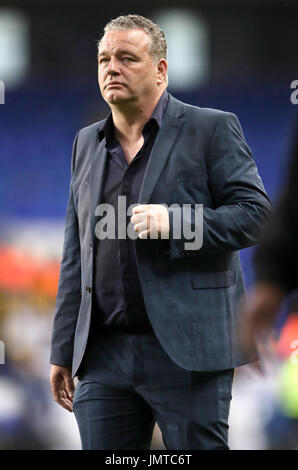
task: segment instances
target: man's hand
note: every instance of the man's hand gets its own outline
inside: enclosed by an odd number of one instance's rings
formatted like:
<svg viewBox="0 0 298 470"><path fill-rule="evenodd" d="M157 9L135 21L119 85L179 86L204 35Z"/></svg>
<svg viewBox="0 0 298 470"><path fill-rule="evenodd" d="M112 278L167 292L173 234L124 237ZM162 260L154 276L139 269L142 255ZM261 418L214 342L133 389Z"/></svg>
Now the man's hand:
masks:
<svg viewBox="0 0 298 470"><path fill-rule="evenodd" d="M273 327L275 319L284 296L284 291L277 285L267 282L259 282L252 291L248 302L243 303L241 310L241 321L239 334L239 338L243 348L248 353L253 350L256 343L256 339L263 337L263 340L269 337Z"/></svg>
<svg viewBox="0 0 298 470"><path fill-rule="evenodd" d="M149 204L145 205L139 205L133 208L132 213L131 222L134 226L134 230L138 233L138 237L141 239L148 238L157 238L168 239L169 237L170 224L169 223L169 216L167 208L162 205L158 204Z"/></svg>
<svg viewBox="0 0 298 470"><path fill-rule="evenodd" d="M74 382L71 375L71 369L67 367L56 365L51 365L50 381L52 390L53 397L57 403L67 410L71 412L73 411L73 396L75 388L74 386Z"/></svg>

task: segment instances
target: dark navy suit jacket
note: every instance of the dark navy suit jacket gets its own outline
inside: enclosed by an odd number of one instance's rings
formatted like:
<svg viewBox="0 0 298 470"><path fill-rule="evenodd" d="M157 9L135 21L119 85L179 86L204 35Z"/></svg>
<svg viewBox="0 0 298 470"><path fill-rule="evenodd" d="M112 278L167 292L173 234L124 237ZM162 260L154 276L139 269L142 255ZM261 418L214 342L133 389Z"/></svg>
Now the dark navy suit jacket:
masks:
<svg viewBox="0 0 298 470"><path fill-rule="evenodd" d="M161 345L174 362L185 369L203 371L228 369L244 364L256 358L243 357L236 341L236 333L239 310L237 306L245 292L238 250L255 244L264 223L271 211L271 204L264 188L249 148L245 141L238 118L234 114L212 109L195 107L181 102L170 95L169 102L149 159L139 199L140 204L176 204L176 208L170 213L171 237L168 244L161 240L136 240L137 264L147 313L155 333ZM93 249L95 234L95 210L101 199L104 170L107 159L105 140L99 141L98 135L103 120L80 130L74 141L72 159L70 193L66 217L64 243L52 336L50 363L72 366L72 376L76 375L84 355L89 333L91 316L93 263ZM174 214L179 215L183 204L190 204L191 209L185 217L194 229L195 221L195 204L203 204L203 244L198 250L185 250L186 239L173 239Z"/></svg>

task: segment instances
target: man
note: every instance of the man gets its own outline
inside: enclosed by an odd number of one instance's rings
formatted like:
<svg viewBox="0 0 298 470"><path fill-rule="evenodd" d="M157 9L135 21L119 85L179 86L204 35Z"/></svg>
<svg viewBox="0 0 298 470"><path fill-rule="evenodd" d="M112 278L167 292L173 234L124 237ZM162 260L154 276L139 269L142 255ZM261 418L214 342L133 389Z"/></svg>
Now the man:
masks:
<svg viewBox="0 0 298 470"><path fill-rule="evenodd" d="M290 165L286 185L267 225L254 256L254 261L256 273L256 282L251 292L249 300L242 309L242 319L239 330L239 335L244 349L249 353L254 347L256 339L265 333L271 332L277 317L282 302L286 295L298 288L298 249L297 245L298 227L298 217L297 202L298 190L297 186L298 176L298 143L297 120L295 128L295 135L291 150Z"/></svg>
<svg viewBox="0 0 298 470"><path fill-rule="evenodd" d="M228 419L234 368L248 361L240 355L235 342L235 304L244 292L238 250L256 243L256 236L270 210L270 204L236 115L216 110L193 107L177 100L167 93L166 40L160 28L149 20L135 14L116 18L106 25L104 35L98 44L98 78L101 94L112 110L107 119L83 129L77 134L73 149L70 194L66 219L65 237L52 338L51 365L51 383L55 400L69 411L73 409L79 426L83 449L149 449L155 422L159 425L167 449L228 449ZM121 236L103 237L104 225L109 225L111 217L103 218L104 209L115 216L115 224L122 234L123 225L118 220L122 217L133 226L137 238ZM134 207L128 218L119 205L120 197ZM177 235L179 220L189 229L194 236ZM200 210L196 204L203 204L203 219ZM73 397L75 375L78 379Z"/></svg>

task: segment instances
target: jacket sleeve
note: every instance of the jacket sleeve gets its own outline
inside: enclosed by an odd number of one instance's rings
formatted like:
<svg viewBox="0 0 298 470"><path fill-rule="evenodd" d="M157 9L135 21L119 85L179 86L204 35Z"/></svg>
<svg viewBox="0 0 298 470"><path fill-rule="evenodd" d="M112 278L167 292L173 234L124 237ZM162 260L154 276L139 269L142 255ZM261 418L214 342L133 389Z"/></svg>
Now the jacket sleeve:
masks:
<svg viewBox="0 0 298 470"><path fill-rule="evenodd" d="M57 295L51 342L51 346L50 363L65 366L71 366L72 362L74 336L80 304L81 298L81 262L79 232L78 219L74 203L72 184L72 178L74 171L78 137L79 132L74 141L72 154L71 173L70 190L65 222L64 241Z"/></svg>
<svg viewBox="0 0 298 470"><path fill-rule="evenodd" d="M170 258L215 254L219 251L225 251L238 250L256 244L261 230L271 211L271 204L265 190L250 150L245 141L239 120L233 113L221 112L218 118L211 139L209 151L206 158L209 186L216 208L202 207L202 218L198 217L198 211L192 207L190 211L183 211L181 207L171 209L169 213L170 223ZM185 249L185 243L193 243L196 239L173 238L174 228L175 212L180 212L175 220L183 220L191 233L202 234L202 242L198 248L193 249Z"/></svg>
<svg viewBox="0 0 298 470"><path fill-rule="evenodd" d="M287 181L272 215L264 230L260 244L257 248L254 255L254 261L257 281L264 281L276 283L286 291L298 288L298 246L297 242L298 228L298 206L297 202L298 194L298 132L292 149L292 153Z"/></svg>

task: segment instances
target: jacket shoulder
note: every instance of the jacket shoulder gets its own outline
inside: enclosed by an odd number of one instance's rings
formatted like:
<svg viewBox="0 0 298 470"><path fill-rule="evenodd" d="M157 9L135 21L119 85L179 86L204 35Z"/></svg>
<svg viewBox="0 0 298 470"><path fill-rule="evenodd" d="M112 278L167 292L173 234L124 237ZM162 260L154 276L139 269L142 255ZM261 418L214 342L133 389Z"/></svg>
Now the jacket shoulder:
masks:
<svg viewBox="0 0 298 470"><path fill-rule="evenodd" d="M207 140L211 138L218 127L221 126L232 129L240 129L241 127L240 122L237 116L232 112L214 108L204 107L195 106L187 103L183 103L184 109L185 119L188 125L192 128L198 129L197 128L198 125L205 136Z"/></svg>
<svg viewBox="0 0 298 470"><path fill-rule="evenodd" d="M102 126L105 120L104 118L103 120L92 123L92 124L82 128L78 131L78 135L80 140L85 137L90 138L90 136L95 135L96 135L98 131Z"/></svg>
<svg viewBox="0 0 298 470"><path fill-rule="evenodd" d="M225 111L220 109L194 106L189 104L185 104L185 108L187 113L195 117L205 119L211 121L216 121L219 119L227 119L230 117L237 117L235 114L229 111Z"/></svg>
<svg viewBox="0 0 298 470"><path fill-rule="evenodd" d="M239 120L235 114L229 111L225 111L220 109L205 107L201 107L186 103L179 100L170 95L171 108L171 114L177 114L181 113L185 115L185 119L191 124L198 124L198 123L206 129L211 128L215 128L218 122L226 122L233 121L239 123Z"/></svg>
<svg viewBox="0 0 298 470"><path fill-rule="evenodd" d="M90 125L82 128L78 131L74 140L73 146L71 167L72 171L72 175L78 174L88 163L90 159L92 149L97 142L98 132L105 120L101 120Z"/></svg>

